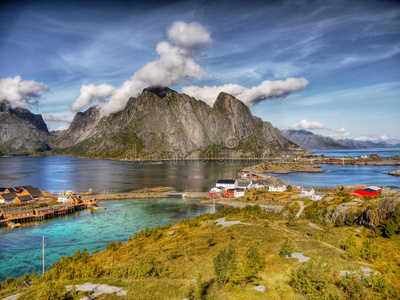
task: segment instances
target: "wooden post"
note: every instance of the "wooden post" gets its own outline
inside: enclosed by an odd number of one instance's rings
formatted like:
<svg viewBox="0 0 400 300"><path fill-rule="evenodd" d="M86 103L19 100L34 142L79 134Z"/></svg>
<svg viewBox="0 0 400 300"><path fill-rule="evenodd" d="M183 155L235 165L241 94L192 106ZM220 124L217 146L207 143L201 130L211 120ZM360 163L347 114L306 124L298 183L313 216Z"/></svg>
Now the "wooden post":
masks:
<svg viewBox="0 0 400 300"><path fill-rule="evenodd" d="M45 274L45 239L43 235L43 274Z"/></svg>

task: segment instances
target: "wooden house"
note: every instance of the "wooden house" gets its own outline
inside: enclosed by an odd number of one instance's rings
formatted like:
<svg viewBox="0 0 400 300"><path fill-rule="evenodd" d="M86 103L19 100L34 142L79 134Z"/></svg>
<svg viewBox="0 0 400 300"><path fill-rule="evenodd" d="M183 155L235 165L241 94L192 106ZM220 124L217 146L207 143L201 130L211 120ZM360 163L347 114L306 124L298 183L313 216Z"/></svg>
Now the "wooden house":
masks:
<svg viewBox="0 0 400 300"><path fill-rule="evenodd" d="M12 210L7 210L2 212L2 218L5 219L17 219L21 218L34 216L34 211L31 209L16 209Z"/></svg>
<svg viewBox="0 0 400 300"><path fill-rule="evenodd" d="M10 193L9 189L7 188L0 188L0 194Z"/></svg>
<svg viewBox="0 0 400 300"><path fill-rule="evenodd" d="M16 195L15 199L14 197L14 202L17 203L28 203L28 202L33 200L31 196L29 195L20 196Z"/></svg>
<svg viewBox="0 0 400 300"><path fill-rule="evenodd" d="M238 187L238 183L236 179L219 179L218 181L217 179L216 187L222 187L228 189L233 189Z"/></svg>
<svg viewBox="0 0 400 300"><path fill-rule="evenodd" d="M5 193L0 195L0 203L10 203L14 201L14 199L18 196L13 192L11 193Z"/></svg>
<svg viewBox="0 0 400 300"><path fill-rule="evenodd" d="M23 186L24 190L34 199L36 199L40 197L41 197L42 193L42 191L38 188L33 187L30 185L26 186Z"/></svg>
<svg viewBox="0 0 400 300"><path fill-rule="evenodd" d="M35 208L34 210L34 214L35 216L39 216L49 214L54 212L52 208L53 207L47 206L49 207L43 207Z"/></svg>

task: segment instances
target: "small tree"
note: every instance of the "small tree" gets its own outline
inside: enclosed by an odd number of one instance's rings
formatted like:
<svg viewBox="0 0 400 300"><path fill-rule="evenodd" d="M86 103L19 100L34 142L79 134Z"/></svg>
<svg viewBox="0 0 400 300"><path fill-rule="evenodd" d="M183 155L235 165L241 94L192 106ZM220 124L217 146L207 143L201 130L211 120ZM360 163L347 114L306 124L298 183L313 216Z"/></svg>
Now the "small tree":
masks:
<svg viewBox="0 0 400 300"><path fill-rule="evenodd" d="M236 270L235 253L235 249L230 245L229 249L227 251L226 248L222 249L219 253L214 259L214 270L217 277L217 281L223 284L224 287Z"/></svg>
<svg viewBox="0 0 400 300"><path fill-rule="evenodd" d="M291 244L291 239L290 241L288 237L283 244L280 250L279 255L281 256L285 256L294 252L294 250Z"/></svg>
<svg viewBox="0 0 400 300"><path fill-rule="evenodd" d="M292 192L292 186L290 185L288 185L286 189L287 192Z"/></svg>
<svg viewBox="0 0 400 300"><path fill-rule="evenodd" d="M265 267L266 263L266 261L264 257L260 255L258 251L255 247L251 246L247 251L245 255L245 259L242 265L241 266L241 270L240 270L243 287L244 288L252 279L257 277L259 271L260 271Z"/></svg>

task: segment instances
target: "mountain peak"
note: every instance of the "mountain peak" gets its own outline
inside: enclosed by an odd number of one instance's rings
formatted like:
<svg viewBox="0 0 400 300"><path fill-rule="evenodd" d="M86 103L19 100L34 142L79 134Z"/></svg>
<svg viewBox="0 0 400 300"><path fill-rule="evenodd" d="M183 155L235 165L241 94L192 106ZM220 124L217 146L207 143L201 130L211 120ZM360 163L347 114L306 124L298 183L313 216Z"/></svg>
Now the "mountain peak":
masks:
<svg viewBox="0 0 400 300"><path fill-rule="evenodd" d="M152 93L156 95L160 98L163 98L167 96L167 94L172 93L172 92L175 93L177 92L173 90L168 87L156 86L152 86L154 87L150 87L143 89L142 93L143 93L147 92Z"/></svg>

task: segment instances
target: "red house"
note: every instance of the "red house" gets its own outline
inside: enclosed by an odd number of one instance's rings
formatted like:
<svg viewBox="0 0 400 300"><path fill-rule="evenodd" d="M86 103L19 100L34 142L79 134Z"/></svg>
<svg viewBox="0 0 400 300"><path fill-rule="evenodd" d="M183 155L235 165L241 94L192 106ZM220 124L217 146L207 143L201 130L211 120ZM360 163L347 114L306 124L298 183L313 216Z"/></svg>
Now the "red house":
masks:
<svg viewBox="0 0 400 300"><path fill-rule="evenodd" d="M374 186L369 186L369 187L359 190L355 191L354 194L360 196L371 196L371 197L376 195L380 193L382 189L378 187Z"/></svg>

